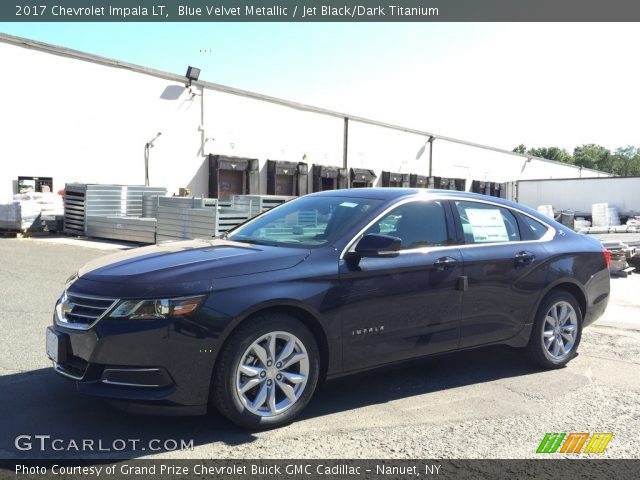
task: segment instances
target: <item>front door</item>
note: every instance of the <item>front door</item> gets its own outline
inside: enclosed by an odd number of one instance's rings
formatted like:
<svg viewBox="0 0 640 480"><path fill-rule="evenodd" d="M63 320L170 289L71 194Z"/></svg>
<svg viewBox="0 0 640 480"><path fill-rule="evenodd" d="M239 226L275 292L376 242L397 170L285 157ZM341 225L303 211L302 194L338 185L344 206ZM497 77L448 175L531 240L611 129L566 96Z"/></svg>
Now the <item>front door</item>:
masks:
<svg viewBox="0 0 640 480"><path fill-rule="evenodd" d="M354 370L414 357L455 349L459 341L459 320L462 292L457 288L462 271L462 261L459 249L451 244L454 236L452 216L448 214L446 202L430 201L413 201L396 207L376 221L365 233L379 233L399 237L402 241L402 249L398 256L385 258L361 258L357 266L341 263L340 274L341 291L344 303L342 309L343 358L345 371Z"/></svg>

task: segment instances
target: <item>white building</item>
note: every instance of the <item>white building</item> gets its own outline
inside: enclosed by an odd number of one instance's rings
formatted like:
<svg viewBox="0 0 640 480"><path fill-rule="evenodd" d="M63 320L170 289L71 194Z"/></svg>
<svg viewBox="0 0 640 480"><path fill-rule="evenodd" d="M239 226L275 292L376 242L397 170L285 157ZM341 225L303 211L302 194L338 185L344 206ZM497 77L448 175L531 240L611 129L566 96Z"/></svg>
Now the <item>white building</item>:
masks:
<svg viewBox="0 0 640 480"><path fill-rule="evenodd" d="M371 170L375 175L374 185L382 185L384 171L393 173L465 179L468 191L473 181L504 182L520 179L604 176L608 174L556 162L523 156L502 150L381 123L206 82L195 82L187 89L185 76L163 72L0 33L0 60L4 68L0 78L1 105L0 126L0 195L13 194L18 176L52 177L54 192L68 182L134 184L145 184L145 155L148 155L150 186L167 186L169 193L177 193L180 187L188 187L194 195L212 196L217 188L222 197L229 188L241 188L249 193L287 193L292 179L313 192L313 164L345 169L320 172L326 177L345 172L351 177L351 169ZM293 164L277 164L276 178L267 166L268 160L285 161ZM291 173L304 173L304 163L308 169L308 177L288 178ZM210 165L222 166L221 170L211 169ZM432 168L429 172L430 152L432 156Z"/></svg>

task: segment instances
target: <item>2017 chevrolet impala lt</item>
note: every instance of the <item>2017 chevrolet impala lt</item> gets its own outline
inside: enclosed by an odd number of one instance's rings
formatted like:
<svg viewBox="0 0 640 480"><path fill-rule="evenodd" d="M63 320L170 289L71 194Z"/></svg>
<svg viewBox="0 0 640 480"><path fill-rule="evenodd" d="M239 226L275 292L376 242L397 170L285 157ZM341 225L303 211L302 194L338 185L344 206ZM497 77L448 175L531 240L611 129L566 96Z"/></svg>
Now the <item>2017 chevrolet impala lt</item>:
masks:
<svg viewBox="0 0 640 480"><path fill-rule="evenodd" d="M303 411L320 381L402 360L492 344L521 347L537 365L548 368L562 367L576 355L583 328L596 320L605 310L609 296L608 254L597 240L578 234L524 206L496 198L460 192L385 188L327 191L298 198L253 219L220 238L172 243L130 250L88 263L67 285L55 308L53 325L47 329L46 346L56 372L76 381L79 392L112 400L131 410L194 414L205 413L210 404L235 423L252 428L276 427L291 421Z"/></svg>

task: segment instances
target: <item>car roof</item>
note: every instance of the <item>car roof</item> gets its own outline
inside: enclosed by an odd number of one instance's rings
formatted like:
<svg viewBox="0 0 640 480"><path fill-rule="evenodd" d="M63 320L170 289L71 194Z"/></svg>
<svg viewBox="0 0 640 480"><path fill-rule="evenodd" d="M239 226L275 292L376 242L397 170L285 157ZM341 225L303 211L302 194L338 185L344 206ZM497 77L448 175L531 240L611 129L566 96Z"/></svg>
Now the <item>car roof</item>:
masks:
<svg viewBox="0 0 640 480"><path fill-rule="evenodd" d="M440 198L464 198L488 201L508 207L515 208L543 221L547 223L551 222L557 227L556 222L552 219L546 217L528 206L498 197L462 191L437 189L411 188L383 187L375 187L371 188L360 188L329 190L310 194L310 196L344 197L378 199L389 202L403 198L413 197L418 198L422 197L425 198L435 197Z"/></svg>
<svg viewBox="0 0 640 480"><path fill-rule="evenodd" d="M392 200L410 196L423 196L427 197L431 196L446 197L464 197L482 199L490 199L499 201L501 203L506 201L498 197L494 197L473 193L463 191L436 189L412 188L384 187L374 187L372 188L358 188L331 190L313 193L309 195L316 196L329 196L334 197L338 196L368 198L386 200Z"/></svg>

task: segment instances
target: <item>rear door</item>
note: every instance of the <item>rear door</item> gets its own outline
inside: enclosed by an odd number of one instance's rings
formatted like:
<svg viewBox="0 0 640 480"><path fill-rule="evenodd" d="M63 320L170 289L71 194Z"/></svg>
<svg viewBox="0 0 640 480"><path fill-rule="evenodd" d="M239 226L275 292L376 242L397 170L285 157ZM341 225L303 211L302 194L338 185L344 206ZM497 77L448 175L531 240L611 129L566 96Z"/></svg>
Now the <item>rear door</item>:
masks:
<svg viewBox="0 0 640 480"><path fill-rule="evenodd" d="M520 213L495 203L471 200L454 200L452 204L463 244L460 248L463 264L463 274L466 278L468 286L463 296L461 312L461 348L503 341L515 336L530 319L536 304L540 289L544 287L544 277L537 275L547 255L541 242L534 239L529 227L519 218Z"/></svg>
<svg viewBox="0 0 640 480"><path fill-rule="evenodd" d="M353 370L400 360L454 349L458 347L461 297L457 282L462 273L462 259L454 237L453 217L447 203L439 201L412 201L395 207L376 221L365 233L380 233L402 238L402 249L398 256L389 258L361 258L357 267L341 263L340 270L341 294L344 302L342 308L343 357L345 371Z"/></svg>

